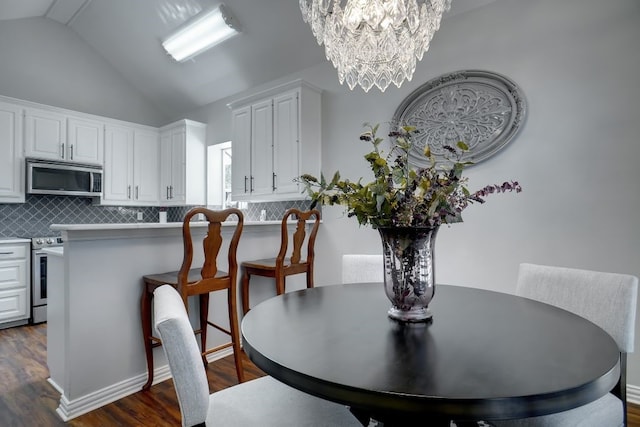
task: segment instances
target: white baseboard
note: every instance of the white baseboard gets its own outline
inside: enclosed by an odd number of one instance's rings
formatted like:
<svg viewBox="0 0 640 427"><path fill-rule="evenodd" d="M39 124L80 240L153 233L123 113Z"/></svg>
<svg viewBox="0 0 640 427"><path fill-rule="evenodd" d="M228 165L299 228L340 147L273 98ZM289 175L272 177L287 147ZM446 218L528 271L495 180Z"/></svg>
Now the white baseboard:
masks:
<svg viewBox="0 0 640 427"><path fill-rule="evenodd" d="M140 391L147 379L147 374L144 373L120 382L73 400L68 400L64 393L57 384L50 380L49 383L61 393L60 403L56 411L60 417L65 422L99 408L120 399ZM154 369L154 385L170 378L171 376L168 365L164 365ZM212 362L233 354L232 348L226 348L207 355L207 361Z"/></svg>
<svg viewBox="0 0 640 427"><path fill-rule="evenodd" d="M627 384L627 402L635 404L640 405L640 387L635 385L631 385Z"/></svg>

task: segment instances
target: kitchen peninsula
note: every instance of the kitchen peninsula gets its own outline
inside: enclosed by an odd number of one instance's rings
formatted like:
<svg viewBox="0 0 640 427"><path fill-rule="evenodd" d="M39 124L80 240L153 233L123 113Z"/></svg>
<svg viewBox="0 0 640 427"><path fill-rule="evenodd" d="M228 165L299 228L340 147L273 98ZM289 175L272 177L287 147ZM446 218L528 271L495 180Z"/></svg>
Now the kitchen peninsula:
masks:
<svg viewBox="0 0 640 427"><path fill-rule="evenodd" d="M52 385L62 393L57 413L66 421L140 390L146 379L146 368L140 318L140 301L143 275L180 269L183 254L182 223L133 223L129 224L53 224L50 229L61 233L64 243L64 256L52 257L50 289L47 353ZM237 253L238 264L245 260L276 256L280 243L280 221L245 222ZM228 326L228 315L225 292L211 294L210 318ZM169 371L162 349L155 348L155 383L169 378ZM252 286L251 300L257 302L276 294L272 282L264 286ZM212 328L209 331L211 347L228 341L228 337ZM197 245L198 232L204 238L207 222L193 222L194 241ZM304 280L294 278L286 284L288 290L304 288ZM214 359L230 354L230 349L210 355ZM198 254L194 259L194 267L202 263L202 255ZM222 256L220 268L226 269L226 256ZM197 319L196 304L191 312L192 319ZM232 228L226 235L223 227L223 237L231 236Z"/></svg>

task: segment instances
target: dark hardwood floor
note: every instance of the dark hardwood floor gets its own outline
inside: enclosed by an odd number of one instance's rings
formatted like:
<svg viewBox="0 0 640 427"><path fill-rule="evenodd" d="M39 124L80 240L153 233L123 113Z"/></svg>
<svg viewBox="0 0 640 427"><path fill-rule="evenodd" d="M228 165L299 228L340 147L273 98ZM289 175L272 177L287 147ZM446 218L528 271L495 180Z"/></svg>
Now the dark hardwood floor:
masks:
<svg viewBox="0 0 640 427"><path fill-rule="evenodd" d="M55 411L58 405L60 396L47 381L48 373L46 365L46 324L0 330L0 427L26 427L69 426L73 427L142 426L180 426L180 413L172 381L168 380L154 386L147 392L139 392L65 423L58 416ZM211 392L237 384L233 360L231 356L210 364L207 370ZM629 405L629 427L640 427L640 406ZM248 380L265 375L245 357L245 372Z"/></svg>
<svg viewBox="0 0 640 427"><path fill-rule="evenodd" d="M58 406L60 395L47 381L48 373L46 362L46 324L21 327L0 330L0 427L26 427L65 426L78 427L101 426L181 426L181 421L179 408L172 381L168 380L154 386L147 392L139 392L65 423L59 417L55 411ZM211 393L238 383L233 360L231 356L210 364L207 371ZM246 380L265 375L245 357L244 364Z"/></svg>

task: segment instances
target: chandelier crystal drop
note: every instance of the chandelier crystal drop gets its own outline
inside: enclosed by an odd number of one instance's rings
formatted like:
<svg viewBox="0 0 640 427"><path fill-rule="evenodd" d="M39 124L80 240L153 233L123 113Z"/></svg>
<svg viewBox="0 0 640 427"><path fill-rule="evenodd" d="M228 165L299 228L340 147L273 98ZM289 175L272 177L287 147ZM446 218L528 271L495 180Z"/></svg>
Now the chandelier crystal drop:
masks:
<svg viewBox="0 0 640 427"><path fill-rule="evenodd" d="M325 45L326 58L337 68L340 84L346 83L352 91L359 84L367 93L375 84L383 93L391 82L399 88L404 80L411 80L416 66L416 62L421 60L439 26L443 13L450 8L451 0L298 0L304 21L309 24L318 43Z"/></svg>

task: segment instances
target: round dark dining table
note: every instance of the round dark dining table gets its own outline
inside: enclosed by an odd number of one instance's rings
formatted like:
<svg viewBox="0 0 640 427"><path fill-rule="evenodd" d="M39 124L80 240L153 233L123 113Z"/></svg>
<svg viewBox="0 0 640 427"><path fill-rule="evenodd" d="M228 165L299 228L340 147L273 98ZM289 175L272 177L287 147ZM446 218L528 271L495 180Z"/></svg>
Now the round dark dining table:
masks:
<svg viewBox="0 0 640 427"><path fill-rule="evenodd" d="M264 301L249 311L242 321L243 348L255 365L274 378L304 392L349 406L354 414L383 422L385 426L425 425L447 424L449 420L488 420L522 418L564 411L598 399L614 388L619 376L619 350L614 340L598 326L576 315L553 306L513 295L467 287L438 285L430 309L433 314L432 323L403 324L389 318L386 313L390 306L381 284L366 283L326 286L287 293Z"/></svg>

